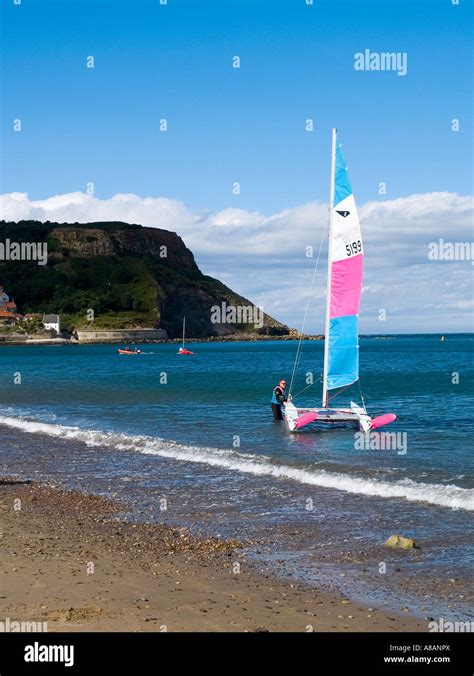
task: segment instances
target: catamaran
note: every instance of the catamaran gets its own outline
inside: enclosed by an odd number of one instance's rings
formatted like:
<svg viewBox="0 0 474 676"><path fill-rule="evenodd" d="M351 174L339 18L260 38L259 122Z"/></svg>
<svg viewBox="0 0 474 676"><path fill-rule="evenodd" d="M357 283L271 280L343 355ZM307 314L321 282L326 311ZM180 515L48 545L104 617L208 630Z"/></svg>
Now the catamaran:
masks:
<svg viewBox="0 0 474 676"><path fill-rule="evenodd" d="M351 426L367 432L396 420L395 414L386 414L373 418L367 412L364 402L358 404L351 401L350 406L340 408L329 405L332 399L359 379L358 319L362 289L363 259L364 253L358 214L341 145L338 141L337 130L332 129L331 173L328 245L327 289L326 294L325 330L322 407L302 408L295 406L291 394L298 357L302 343L303 332L301 336L284 417L289 430L294 433L309 425L312 429L321 429L320 423L328 423L332 426ZM329 395L334 390L339 390L334 396Z"/></svg>

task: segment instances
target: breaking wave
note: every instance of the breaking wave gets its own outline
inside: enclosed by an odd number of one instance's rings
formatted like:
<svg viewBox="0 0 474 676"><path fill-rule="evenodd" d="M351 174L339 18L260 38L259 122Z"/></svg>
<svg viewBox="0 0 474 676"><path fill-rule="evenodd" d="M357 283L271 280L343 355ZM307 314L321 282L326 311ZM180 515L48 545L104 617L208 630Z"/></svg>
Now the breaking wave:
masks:
<svg viewBox="0 0 474 676"><path fill-rule="evenodd" d="M232 471L256 475L290 480L305 484L343 491L350 493L385 498L398 498L456 509L474 511L474 489L465 489L454 485L422 483L406 479L392 482L352 476L348 474L315 469L304 469L285 464L277 464L266 456L245 454L236 451L205 447L191 446L148 436L133 436L116 433L84 429L77 427L31 421L26 419L0 416L0 424L28 433L38 433L66 440L72 440L83 443L90 447L98 446L159 456L185 462L199 463Z"/></svg>

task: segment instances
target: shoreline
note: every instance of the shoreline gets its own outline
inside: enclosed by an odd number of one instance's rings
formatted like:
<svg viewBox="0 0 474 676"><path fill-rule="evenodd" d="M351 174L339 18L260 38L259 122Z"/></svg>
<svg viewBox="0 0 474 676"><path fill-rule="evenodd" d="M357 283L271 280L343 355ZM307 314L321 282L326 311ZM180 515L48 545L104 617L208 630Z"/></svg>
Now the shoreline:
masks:
<svg viewBox="0 0 474 676"><path fill-rule="evenodd" d="M182 344L182 338L178 338L149 340L131 339L120 341L116 339L109 339L85 341L80 341L76 339L57 338L53 339L0 340L0 346L26 346L49 345L75 345L79 346L90 345L118 345L132 344L137 345ZM186 338L186 344L195 343L238 342L293 341L298 341L300 337L291 335L275 336L257 336L253 334L241 334L243 335L215 336L200 338ZM324 341L324 336L317 335L315 336L305 336L303 340L316 341Z"/></svg>
<svg viewBox="0 0 474 676"><path fill-rule="evenodd" d="M35 338L37 339L14 340L8 340L0 339L0 347L4 345L7 346L13 346L46 345L75 345L80 343L76 340L72 340L64 338Z"/></svg>
<svg viewBox="0 0 474 676"><path fill-rule="evenodd" d="M283 580L259 570L246 560L246 548L255 543L193 536L188 529L126 520L127 506L116 501L51 485L5 477L0 480L1 540L0 566L3 572L2 597L3 615L13 621L48 622L48 632L75 631L283 631L288 632L427 631L427 622L409 615L401 615L388 608L367 607L364 603L345 598L339 593Z"/></svg>
<svg viewBox="0 0 474 676"><path fill-rule="evenodd" d="M149 340L132 339L121 341L115 339L103 340L80 341L74 338L32 338L24 340L11 340L3 339L0 335L0 346L36 346L73 345L77 346L92 345L122 345L129 344L142 345L181 344L183 338L176 338ZM258 342L281 341L300 341L300 336L291 334L273 336L252 334L232 334L225 336L213 336L201 338L186 338L186 344L233 342ZM443 335L447 336L470 335L463 333L443 333L384 334L361 334L359 339L372 338L415 337L431 336L436 337ZM302 340L309 341L324 341L324 334L305 335Z"/></svg>

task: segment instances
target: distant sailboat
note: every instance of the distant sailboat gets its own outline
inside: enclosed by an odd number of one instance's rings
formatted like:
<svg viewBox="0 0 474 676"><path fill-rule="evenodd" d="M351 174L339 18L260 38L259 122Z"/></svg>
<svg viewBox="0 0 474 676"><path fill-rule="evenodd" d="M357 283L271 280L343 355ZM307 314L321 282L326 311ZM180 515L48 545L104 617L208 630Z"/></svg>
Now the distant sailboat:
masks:
<svg viewBox="0 0 474 676"><path fill-rule="evenodd" d="M185 325L186 319L184 315L183 320L183 324L182 341L182 345L178 350L178 354L181 355L192 355L193 353L192 351L188 350L185 346Z"/></svg>
<svg viewBox="0 0 474 676"><path fill-rule="evenodd" d="M358 319L362 287L363 259L364 255L359 218L341 146L337 140L337 131L333 129L332 136L331 178L326 305L322 408L297 408L291 400L291 384L289 400L285 407L285 421L290 431L294 432L313 423L351 423L365 432L389 423L396 419L395 414L387 414L371 419L364 406L351 402L350 407L338 408L330 406L329 391L348 387L359 379Z"/></svg>

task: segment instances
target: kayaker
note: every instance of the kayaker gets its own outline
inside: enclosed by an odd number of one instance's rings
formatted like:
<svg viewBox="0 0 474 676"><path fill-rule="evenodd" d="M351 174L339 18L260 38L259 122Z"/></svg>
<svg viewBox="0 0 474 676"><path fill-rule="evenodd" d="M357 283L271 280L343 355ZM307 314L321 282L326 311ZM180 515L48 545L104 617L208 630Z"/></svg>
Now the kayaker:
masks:
<svg viewBox="0 0 474 676"><path fill-rule="evenodd" d="M271 403L274 419L275 421L279 421L283 419L282 408L286 403L287 399L285 390L286 382L283 378L273 390L272 396Z"/></svg>

